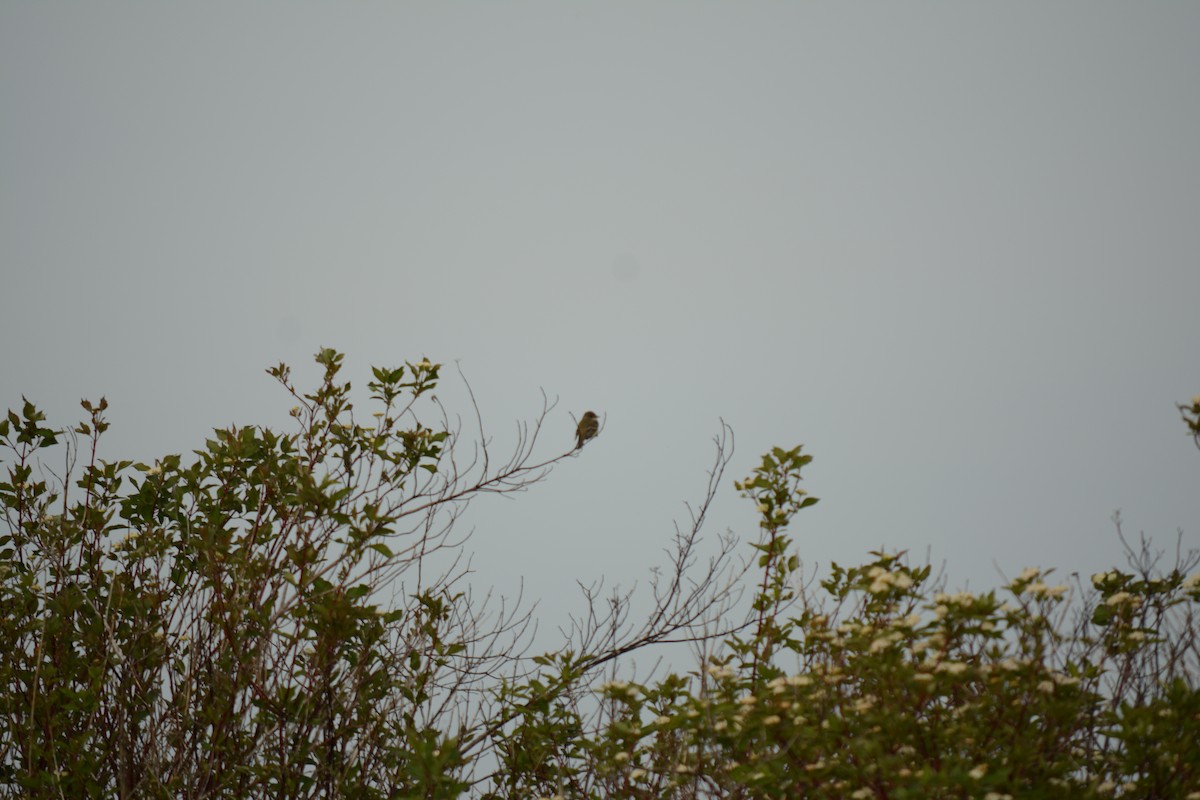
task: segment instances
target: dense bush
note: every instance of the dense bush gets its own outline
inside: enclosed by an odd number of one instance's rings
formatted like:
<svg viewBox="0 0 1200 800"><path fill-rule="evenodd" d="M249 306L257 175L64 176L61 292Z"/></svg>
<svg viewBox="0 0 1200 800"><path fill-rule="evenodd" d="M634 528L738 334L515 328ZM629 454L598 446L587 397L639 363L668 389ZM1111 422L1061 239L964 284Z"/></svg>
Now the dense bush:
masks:
<svg viewBox="0 0 1200 800"><path fill-rule="evenodd" d="M104 461L97 456L106 403L82 403L89 417L70 431L52 428L31 402L0 423L7 467L0 489L7 525L0 547L0 795L16 797L912 797L1200 797L1200 723L1197 556L1183 553L1165 568L1147 543L1131 548L1129 568L1097 574L1085 585L1057 584L1051 571L1029 568L997 592L953 592L900 554L878 552L862 567L833 566L817 586L805 582L788 530L797 512L817 501L801 489L802 449L774 449L737 489L754 503L760 531L749 563L735 564L728 538L702 561L698 534L730 454L723 434L705 499L674 538L671 563L653 579L651 611L634 625L631 596L586 590L577 623L558 652L527 658L529 612L474 597L467 583L454 523L473 496L524 490L576 452L568 430L563 453L538 463L531 455L552 405L525 427L511 457L495 461L480 421L475 447L432 397L440 367L427 361L373 371L371 421L358 421L338 352L317 354L325 377L311 394L297 391L284 364L269 371L294 397L294 434L249 427L221 430L191 458L168 454L151 464ZM633 682L621 679L634 654L679 640L692 643L698 658L692 671ZM1200 438L1199 399L1180 409L1192 433ZM737 612L740 589L750 590L750 608Z"/></svg>

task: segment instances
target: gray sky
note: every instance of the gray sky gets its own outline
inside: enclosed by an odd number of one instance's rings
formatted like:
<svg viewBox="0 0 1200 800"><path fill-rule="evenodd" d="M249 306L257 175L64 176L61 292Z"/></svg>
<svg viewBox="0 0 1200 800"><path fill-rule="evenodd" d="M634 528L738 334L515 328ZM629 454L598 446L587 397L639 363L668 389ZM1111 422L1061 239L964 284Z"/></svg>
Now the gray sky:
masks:
<svg viewBox="0 0 1200 800"><path fill-rule="evenodd" d="M803 514L795 531L807 564L858 563L879 544L947 562L952 584L984 588L1032 563L1088 573L1122 560L1110 515L1121 508L1129 530L1200 547L1200 460L1172 405L1200 393L1200 146L1200 3L936 3L4 3L0 6L0 403L9 408L25 393L63 424L77 419L79 397L109 396L113 426L107 456L145 458L199 447L210 428L235 422L285 425L290 402L261 370L282 359L311 379L310 356L323 344L347 352L348 376L365 386L370 366L428 357L462 366L502 447L515 419L537 412L541 388L563 400L555 421L567 446L575 414L592 407L608 416L604 435L530 494L473 508L480 580L510 594L518 577L557 610L579 579L637 580L669 541L671 520L702 492L720 417L735 429L738 451L709 529L755 534L754 510L731 487L769 446L802 443L815 457L806 484L823 502Z"/></svg>

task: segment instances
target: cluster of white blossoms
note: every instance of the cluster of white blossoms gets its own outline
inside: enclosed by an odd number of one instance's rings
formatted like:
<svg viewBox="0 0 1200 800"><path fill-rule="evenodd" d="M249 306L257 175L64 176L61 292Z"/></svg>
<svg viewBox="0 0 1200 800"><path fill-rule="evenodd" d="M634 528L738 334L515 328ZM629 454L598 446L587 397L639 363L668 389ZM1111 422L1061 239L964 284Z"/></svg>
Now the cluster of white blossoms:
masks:
<svg viewBox="0 0 1200 800"><path fill-rule="evenodd" d="M639 689L625 681L616 680L603 683L598 688L598 692L612 696L622 694L631 697L636 697L639 692Z"/></svg>
<svg viewBox="0 0 1200 800"><path fill-rule="evenodd" d="M1014 583L1031 581L1042 576L1043 572L1040 568L1034 567L1026 567L1019 576L1015 579Z"/></svg>
<svg viewBox="0 0 1200 800"><path fill-rule="evenodd" d="M893 572L879 565L875 565L866 573L872 581L867 590L872 594L881 594L893 587L901 589L909 589L913 584L913 580L907 572Z"/></svg>
<svg viewBox="0 0 1200 800"><path fill-rule="evenodd" d="M945 593L937 593L933 598L936 605L934 609L934 613L938 620L944 619L949 614L951 606L957 606L961 608L968 608L975 604L977 597L971 593L966 591L961 591L953 594Z"/></svg>
<svg viewBox="0 0 1200 800"><path fill-rule="evenodd" d="M1142 606L1142 598L1125 591L1118 591L1105 600L1105 604L1111 607L1115 607L1125 605L1130 605L1136 608Z"/></svg>
<svg viewBox="0 0 1200 800"><path fill-rule="evenodd" d="M1068 591L1069 587L1065 585L1061 585L1049 586L1041 581L1037 581L1025 587L1025 593L1037 598L1058 599L1062 598Z"/></svg>
<svg viewBox="0 0 1200 800"><path fill-rule="evenodd" d="M888 649L905 638L905 634L897 630L893 630L874 639L868 647L869 652L874 653L882 652Z"/></svg>
<svg viewBox="0 0 1200 800"><path fill-rule="evenodd" d="M964 662L951 660L949 661L938 661L933 669L937 672L947 674L954 676L961 675L969 669L970 665Z"/></svg>
<svg viewBox="0 0 1200 800"><path fill-rule="evenodd" d="M968 591L961 591L953 594L945 593L938 593L933 597L936 604L943 605L957 605L963 607L968 607L975 603L976 596Z"/></svg>
<svg viewBox="0 0 1200 800"><path fill-rule="evenodd" d="M1069 587L1065 585L1049 585L1041 579L1050 573L1039 568L1033 567L1026 567L1022 573L1009 584L1009 588L1015 593L1028 595L1037 599L1061 599L1068 593Z"/></svg>
<svg viewBox="0 0 1200 800"><path fill-rule="evenodd" d="M712 664L708 667L707 671L710 676L718 680L728 680L735 677L735 671L727 665Z"/></svg>

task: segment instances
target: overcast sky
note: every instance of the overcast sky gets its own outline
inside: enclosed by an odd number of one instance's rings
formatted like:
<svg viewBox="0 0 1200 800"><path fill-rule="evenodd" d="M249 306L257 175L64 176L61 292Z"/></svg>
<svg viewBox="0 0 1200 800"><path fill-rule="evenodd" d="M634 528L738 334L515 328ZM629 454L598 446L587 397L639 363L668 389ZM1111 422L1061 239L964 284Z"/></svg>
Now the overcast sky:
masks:
<svg viewBox="0 0 1200 800"><path fill-rule="evenodd" d="M1200 459L1173 406L1200 392L1200 4L1163 2L827 3L1 3L0 14L0 403L9 408L27 394L62 425L77 419L79 398L108 395L113 425L107 456L141 458L198 448L213 426L287 423L288 400L262 369L283 360L311 380L311 355L322 345L347 352L347 376L365 386L371 365L429 358L462 367L501 446L517 420L536 414L543 390L561 400L544 453L568 446L576 414L590 407L607 416L604 434L529 494L472 507L480 581L510 594L520 577L553 614L568 604L574 578L632 582L657 560L685 503L701 496L721 417L733 427L738 449L709 528L755 535L754 509L731 488L769 446L803 444L813 456L806 487L823 501L802 515L794 532L809 567L861 562L878 545L946 563L952 585L985 588L1031 564L1087 573L1122 562L1111 513L1166 545L1200 546Z"/></svg>

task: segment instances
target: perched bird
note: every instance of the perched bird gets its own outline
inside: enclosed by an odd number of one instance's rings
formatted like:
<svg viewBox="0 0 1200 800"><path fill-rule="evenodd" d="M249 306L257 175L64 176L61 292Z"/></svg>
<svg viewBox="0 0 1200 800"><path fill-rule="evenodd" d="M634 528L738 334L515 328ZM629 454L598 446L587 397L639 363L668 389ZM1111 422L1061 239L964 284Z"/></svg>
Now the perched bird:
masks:
<svg viewBox="0 0 1200 800"><path fill-rule="evenodd" d="M593 411L586 411L578 424L576 432L577 440L577 444L576 449L582 448L585 442L598 434L599 426L599 418Z"/></svg>

